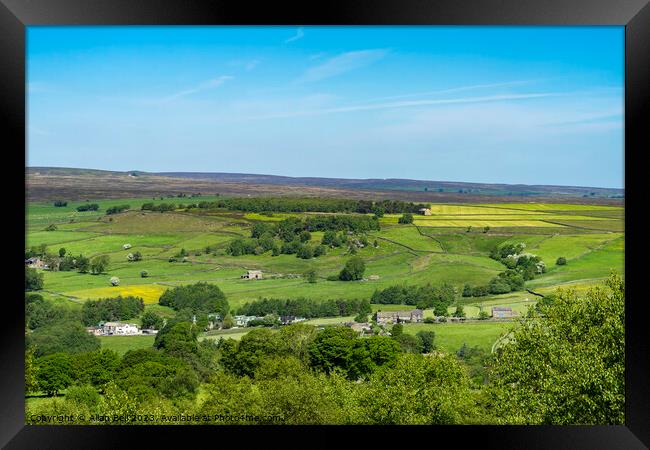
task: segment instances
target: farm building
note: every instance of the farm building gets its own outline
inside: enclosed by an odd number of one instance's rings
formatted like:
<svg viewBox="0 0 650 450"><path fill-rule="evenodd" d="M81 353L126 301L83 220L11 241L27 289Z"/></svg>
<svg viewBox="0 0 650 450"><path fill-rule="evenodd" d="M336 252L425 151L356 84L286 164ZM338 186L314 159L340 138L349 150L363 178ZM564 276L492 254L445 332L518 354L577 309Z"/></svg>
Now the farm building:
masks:
<svg viewBox="0 0 650 450"><path fill-rule="evenodd" d="M427 216L431 216L432 214L431 209L427 208L422 208L418 210L421 215Z"/></svg>
<svg viewBox="0 0 650 450"><path fill-rule="evenodd" d="M249 322L257 318L255 317L257 316L235 315L234 318L235 325L239 327L243 327L247 326Z"/></svg>
<svg viewBox="0 0 650 450"><path fill-rule="evenodd" d="M368 278L368 280L375 281L379 279L380 277L377 275L370 275Z"/></svg>
<svg viewBox="0 0 650 450"><path fill-rule="evenodd" d="M495 318L509 318L514 316L514 314L512 308L508 307L493 307L492 310L492 317Z"/></svg>
<svg viewBox="0 0 650 450"><path fill-rule="evenodd" d="M124 244L123 247L124 250L126 250L132 247L131 244Z"/></svg>
<svg viewBox="0 0 650 450"><path fill-rule="evenodd" d="M140 334L137 326L132 324L123 323L117 322L107 322L103 324L103 335L135 335Z"/></svg>
<svg viewBox="0 0 650 450"><path fill-rule="evenodd" d="M258 270L249 270L248 272L240 277L243 279L262 279L262 271Z"/></svg>
<svg viewBox="0 0 650 450"><path fill-rule="evenodd" d="M302 317L297 317L290 315L286 315L288 316L280 316L280 321L282 325L288 325L306 320L306 318Z"/></svg>
<svg viewBox="0 0 650 450"><path fill-rule="evenodd" d="M48 269L48 265L43 262L40 258L36 257L31 257L33 258L26 259L25 262L26 265L31 268L46 269Z"/></svg>
<svg viewBox="0 0 650 450"><path fill-rule="evenodd" d="M372 332L372 328L370 324L368 323L367 323L346 322L344 325L359 333L364 334Z"/></svg>
<svg viewBox="0 0 650 450"><path fill-rule="evenodd" d="M86 330L91 334L98 336L103 334L103 328L101 327L87 327Z"/></svg>
<svg viewBox="0 0 650 450"><path fill-rule="evenodd" d="M423 311L420 309L415 309L413 310L401 311L397 311L377 312L377 322L380 324L394 323L405 322L411 322L418 323L423 321Z"/></svg>

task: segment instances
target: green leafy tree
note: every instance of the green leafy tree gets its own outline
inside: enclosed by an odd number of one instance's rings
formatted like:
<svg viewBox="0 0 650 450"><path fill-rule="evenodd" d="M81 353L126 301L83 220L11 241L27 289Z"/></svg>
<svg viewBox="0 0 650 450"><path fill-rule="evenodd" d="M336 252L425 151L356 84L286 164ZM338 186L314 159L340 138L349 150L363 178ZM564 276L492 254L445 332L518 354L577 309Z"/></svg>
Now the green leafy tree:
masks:
<svg viewBox="0 0 650 450"><path fill-rule="evenodd" d="M401 323L397 323L393 325L391 329L391 335L392 337L396 337L402 335L403 333L403 326Z"/></svg>
<svg viewBox="0 0 650 450"><path fill-rule="evenodd" d="M522 326L516 327L508 340L498 348L495 359L490 368L490 403L500 423L525 424L623 424L625 419L625 326L624 282L619 275L612 274L605 284L589 291L581 297L573 290L559 290L553 303L542 307L522 319Z"/></svg>
<svg viewBox="0 0 650 450"><path fill-rule="evenodd" d="M227 313L223 319L222 324L223 329L229 329L233 327L234 325L234 320L231 314L229 313Z"/></svg>
<svg viewBox="0 0 650 450"><path fill-rule="evenodd" d="M219 313L223 318L229 310L228 302L225 295L218 286L202 282L194 284L176 287L168 290L163 293L159 300L159 304L163 306L167 306L177 311L184 309L189 309L193 311L204 311L208 313Z"/></svg>
<svg viewBox="0 0 650 450"><path fill-rule="evenodd" d="M154 329L159 330L163 327L164 319L159 315L152 311L145 311L141 318L142 328L149 329Z"/></svg>
<svg viewBox="0 0 650 450"><path fill-rule="evenodd" d="M456 309L453 314L453 317L463 318L466 317L466 313L464 311L463 305L459 304L456 307Z"/></svg>
<svg viewBox="0 0 650 450"><path fill-rule="evenodd" d="M362 279L365 271L365 263L360 257L356 257L356 256L349 259L346 263L344 267L341 271L339 275L339 279L345 281L358 280Z"/></svg>
<svg viewBox="0 0 650 450"><path fill-rule="evenodd" d="M70 320L58 321L37 329L27 335L26 339L27 345L34 345L36 356L39 356L61 352L74 353L86 352L98 350L101 346L101 342L98 337L87 332L83 325L79 322Z"/></svg>
<svg viewBox="0 0 650 450"><path fill-rule="evenodd" d="M471 423L476 420L477 413L469 379L462 365L455 356L430 357L417 354L401 354L397 359L394 365L386 370L375 371L361 390L360 394L364 400L360 414L364 423L377 424L454 424Z"/></svg>
<svg viewBox="0 0 650 450"><path fill-rule="evenodd" d="M102 255L94 258L90 261L90 270L92 274L100 274L105 272L107 268L111 258L107 255Z"/></svg>
<svg viewBox="0 0 650 450"><path fill-rule="evenodd" d="M413 216L413 214L409 213L405 213L398 219L398 223L403 224L412 224L414 219Z"/></svg>
<svg viewBox="0 0 650 450"><path fill-rule="evenodd" d="M58 252L59 256L59 257L63 258L64 257L66 253L66 249L64 248L60 248Z"/></svg>
<svg viewBox="0 0 650 450"><path fill-rule="evenodd" d="M39 389L45 392L49 396L57 395L62 390L72 384L73 380L73 370L69 355L65 353L56 353L45 356L36 359L36 376Z"/></svg>
<svg viewBox="0 0 650 450"><path fill-rule="evenodd" d="M567 263L567 261L565 257L558 257L556 261L556 265L566 265Z"/></svg>
<svg viewBox="0 0 650 450"><path fill-rule="evenodd" d="M396 336L392 336L395 341L400 345L403 352L410 353L423 353L422 343L420 339L415 336L408 334L402 333Z"/></svg>
<svg viewBox="0 0 650 450"><path fill-rule="evenodd" d="M109 349L103 349L93 352L87 352L70 355L70 359L76 384L87 385L91 385L98 388L102 388L113 379L121 360L120 357L116 352Z"/></svg>
<svg viewBox="0 0 650 450"><path fill-rule="evenodd" d="M165 351L165 353L181 357L198 353L198 341L197 339L199 331L197 326L190 322L179 322L171 321L157 333L154 343L154 347Z"/></svg>
<svg viewBox="0 0 650 450"><path fill-rule="evenodd" d="M82 255L78 255L80 256L76 258L76 267L79 273L86 273L89 271L90 267L90 259Z"/></svg>
<svg viewBox="0 0 650 450"><path fill-rule="evenodd" d="M43 287L43 274L39 272L34 268L26 267L25 270L25 290L30 291L37 290L41 290Z"/></svg>
<svg viewBox="0 0 650 450"><path fill-rule="evenodd" d="M423 330L416 333L416 337L419 339L422 351L422 353L429 353L435 349L434 341L435 337L435 332L431 331L425 331Z"/></svg>

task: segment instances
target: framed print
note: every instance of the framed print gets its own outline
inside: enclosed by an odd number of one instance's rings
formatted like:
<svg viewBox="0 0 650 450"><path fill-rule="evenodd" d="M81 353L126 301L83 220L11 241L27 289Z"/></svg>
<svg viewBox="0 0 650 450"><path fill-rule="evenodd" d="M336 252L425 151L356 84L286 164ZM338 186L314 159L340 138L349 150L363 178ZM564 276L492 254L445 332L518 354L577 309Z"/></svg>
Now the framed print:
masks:
<svg viewBox="0 0 650 450"><path fill-rule="evenodd" d="M18 292L5 301L2 444L8 448L113 446L134 438L163 443L174 434L232 444L261 439L357 438L403 435L500 448L646 448L648 444L647 336L639 278L640 206L641 153L647 144L650 7L644 2L467 2L326 2L311 10L280 5L238 6L231 2L1 1L2 106L6 136L12 136L5 189L12 213L23 208L23 219L5 221L12 262L6 283ZM18 250L24 254L24 274L18 274ZM24 183L24 198L12 193Z"/></svg>

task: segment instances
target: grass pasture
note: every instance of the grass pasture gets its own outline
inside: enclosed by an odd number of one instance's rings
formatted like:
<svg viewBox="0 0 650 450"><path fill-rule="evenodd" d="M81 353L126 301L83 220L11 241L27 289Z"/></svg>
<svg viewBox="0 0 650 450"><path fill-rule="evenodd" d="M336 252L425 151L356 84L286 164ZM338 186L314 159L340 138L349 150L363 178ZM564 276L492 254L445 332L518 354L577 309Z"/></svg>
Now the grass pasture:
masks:
<svg viewBox="0 0 650 450"><path fill-rule="evenodd" d="M623 272L624 242L622 208L584 205L526 203L470 205L431 204L433 216L416 216L413 225L397 224L399 214L382 216L380 231L368 233L369 243L378 242L378 249L371 245L357 251L366 264L365 276L378 275L378 280L346 282L325 280L328 276L337 274L351 256L345 248L328 249L327 255L305 261L293 255L271 256L270 252L259 255L228 256L224 248L233 238L250 236L250 227L257 221L274 221L307 214L260 214L223 211L155 212L132 211L106 216L103 211L110 206L126 204L136 207L152 199L97 200L101 210L96 213L78 213L74 209L80 202L71 202L67 208L56 208L48 204L28 204L27 246L45 244L53 254L63 247L70 253L91 256L105 254L111 258L108 270L100 275L44 271L44 297L76 309L87 299L132 295L142 297L148 309L170 318L174 311L156 304L161 294L171 287L202 281L216 284L224 291L234 312L246 302L264 298L369 298L375 290L398 284L452 283L460 292L465 284L484 285L505 267L488 257L491 249L506 242L527 244L527 250L542 257L549 269L546 273L527 283L526 287L545 294L559 287L575 287L581 291L607 277L611 269ZM489 348L507 324L488 321L462 324L416 324L405 327L411 332L434 326L440 348L456 351L464 342ZM537 298L524 291L480 298L459 298L468 317L476 317L481 306L489 312L491 306L511 306L520 316ZM139 348L154 337L108 337L102 341L118 349ZM314 319L308 322L320 326L340 324L353 318ZM250 269L263 270L264 280L243 280L240 276ZM182 249L191 252L187 262L169 262L168 258ZM317 271L317 283L309 283L299 276L309 269ZM134 250L143 253L142 262L128 262L125 256ZM161 202L190 203L210 198L155 200ZM405 305L373 305L374 310L411 308ZM229 337L239 339L246 331L229 329ZM555 266L558 256L567 257L567 266ZM108 280L113 276L120 278L120 286L113 288ZM322 238L323 232L314 232L311 238L315 244ZM45 232L44 228L51 223L57 223L57 231ZM146 279L139 276L142 269L150 273ZM211 334L201 338L216 339L219 335ZM121 248L126 242L133 246L127 250Z"/></svg>
<svg viewBox="0 0 650 450"><path fill-rule="evenodd" d="M134 335L132 336L99 336L101 343L102 349L107 349L112 350L121 355L130 350L134 350L148 348L152 347L155 339L155 335Z"/></svg>
<svg viewBox="0 0 650 450"><path fill-rule="evenodd" d="M479 322L453 323L427 324L422 323L416 324L404 324L404 333L414 335L420 331L433 331L435 334L434 343L438 349L447 352L455 352L459 350L465 342L470 347L476 346L490 353L493 344L499 337L510 330L516 324L511 322L481 321Z"/></svg>

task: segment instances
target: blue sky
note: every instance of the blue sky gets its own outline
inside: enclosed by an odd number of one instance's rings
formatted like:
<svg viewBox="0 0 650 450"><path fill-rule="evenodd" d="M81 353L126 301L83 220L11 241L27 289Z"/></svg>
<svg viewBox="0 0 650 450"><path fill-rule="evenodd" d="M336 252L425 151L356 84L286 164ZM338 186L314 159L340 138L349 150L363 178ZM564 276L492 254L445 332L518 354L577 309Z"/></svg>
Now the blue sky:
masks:
<svg viewBox="0 0 650 450"><path fill-rule="evenodd" d="M28 165L150 171L200 171L353 178L404 178L449 181L623 187L624 181L624 27L278 27L177 27L28 27L27 35Z"/></svg>

